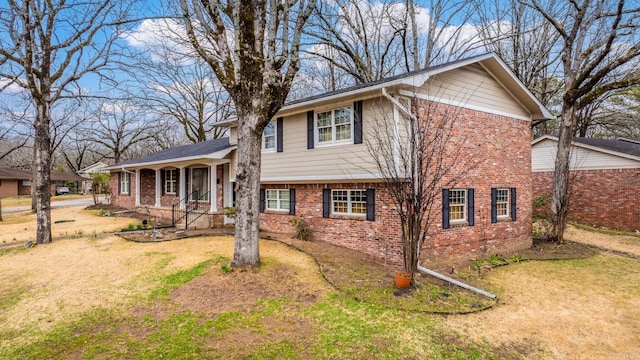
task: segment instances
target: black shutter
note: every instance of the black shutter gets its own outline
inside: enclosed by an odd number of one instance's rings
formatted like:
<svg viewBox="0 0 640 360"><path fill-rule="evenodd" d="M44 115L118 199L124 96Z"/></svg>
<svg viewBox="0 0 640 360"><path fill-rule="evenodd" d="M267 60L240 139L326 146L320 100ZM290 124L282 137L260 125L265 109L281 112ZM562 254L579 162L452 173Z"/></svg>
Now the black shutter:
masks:
<svg viewBox="0 0 640 360"><path fill-rule="evenodd" d="M468 205L467 213L468 219L468 225L470 226L474 226L474 188L469 188L471 189L467 189Z"/></svg>
<svg viewBox="0 0 640 360"><path fill-rule="evenodd" d="M313 149L314 147L314 110L313 112L312 110L307 112L307 148L309 149Z"/></svg>
<svg viewBox="0 0 640 360"><path fill-rule="evenodd" d="M290 192L289 197L290 197L289 202L289 208L290 206L289 213L291 215L295 215L296 198L295 195L295 189L290 189L289 192Z"/></svg>
<svg viewBox="0 0 640 360"><path fill-rule="evenodd" d="M260 198L259 211L260 213L264 213L265 211L265 194L265 189L260 189Z"/></svg>
<svg viewBox="0 0 640 360"><path fill-rule="evenodd" d="M121 192L121 182L122 172L118 172L118 193L120 196Z"/></svg>
<svg viewBox="0 0 640 360"><path fill-rule="evenodd" d="M353 105L354 109L354 144L363 144L363 130L362 107L362 100L358 101L355 101Z"/></svg>
<svg viewBox="0 0 640 360"><path fill-rule="evenodd" d="M517 217L516 216L516 208L517 210L516 204L517 206L516 199L516 188L512 188L510 189L511 195L511 219L514 221L516 221Z"/></svg>
<svg viewBox="0 0 640 360"><path fill-rule="evenodd" d="M496 223L497 221L497 189L492 187L491 192L491 223Z"/></svg>
<svg viewBox="0 0 640 360"><path fill-rule="evenodd" d="M366 192L366 219L369 221L375 221L375 189L367 189Z"/></svg>
<svg viewBox="0 0 640 360"><path fill-rule="evenodd" d="M160 170L160 175L161 191L161 195L164 195L165 193L165 184L166 172L171 170Z"/></svg>
<svg viewBox="0 0 640 360"><path fill-rule="evenodd" d="M329 218L330 214L331 200L331 189L323 189L323 217L325 218Z"/></svg>
<svg viewBox="0 0 640 360"><path fill-rule="evenodd" d="M276 144L277 152L283 152L283 119L284 118L280 117L276 119Z"/></svg>
<svg viewBox="0 0 640 360"><path fill-rule="evenodd" d="M447 189L442 189L442 225L444 229L446 229L450 228L449 211L449 190Z"/></svg>
<svg viewBox="0 0 640 360"><path fill-rule="evenodd" d="M176 186L175 191L175 196L178 197L180 196L180 190L179 192L181 182L180 175L180 170L178 169L176 169L172 171L175 171Z"/></svg>

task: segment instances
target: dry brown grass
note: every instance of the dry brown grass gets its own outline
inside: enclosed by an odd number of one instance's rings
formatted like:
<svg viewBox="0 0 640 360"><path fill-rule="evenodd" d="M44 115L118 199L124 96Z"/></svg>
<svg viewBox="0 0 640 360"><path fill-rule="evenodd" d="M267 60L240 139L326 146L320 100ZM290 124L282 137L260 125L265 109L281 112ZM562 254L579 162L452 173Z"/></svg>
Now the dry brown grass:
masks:
<svg viewBox="0 0 640 360"><path fill-rule="evenodd" d="M590 259L546 261L533 261L497 269L487 275L487 281L500 290L500 304L493 310L466 316L452 316L446 320L447 325L477 340L485 338L490 344L497 346L506 343L538 343L545 350L531 355L532 358L557 359L586 359L637 358L640 335L640 261L602 253Z"/></svg>
<svg viewBox="0 0 640 360"><path fill-rule="evenodd" d="M640 238L637 236L628 236L622 235L614 236L598 232L596 230L592 231L581 229L569 224L565 233L565 238L569 240L595 246L628 253L640 257Z"/></svg>
<svg viewBox="0 0 640 360"><path fill-rule="evenodd" d="M51 244L37 246L33 249L16 251L0 256L0 335L0 347L18 341L27 341L39 331L46 331L60 322L69 320L94 307L116 308L143 302L155 284L154 280L180 270L188 269L204 261L220 255L231 257L233 252L233 237L201 237L161 243L136 243L127 241L115 236L97 239L76 239L55 241ZM312 259L277 242L261 242L261 255L266 259L272 257L298 270L298 276L321 286L323 282ZM11 299L4 298L7 294L11 294Z"/></svg>
<svg viewBox="0 0 640 360"><path fill-rule="evenodd" d="M71 207L67 208L52 209L52 237L56 237L77 235L90 236L93 234L101 234L107 232L119 231L130 223L138 224L140 220L122 217L98 217L98 210L86 210L82 207ZM36 215L31 213L24 212L22 213L10 214L3 217L4 221L0 223L0 244L15 242L21 242L35 239L36 225ZM64 221L66 220L74 220L69 222L55 223L57 221Z"/></svg>

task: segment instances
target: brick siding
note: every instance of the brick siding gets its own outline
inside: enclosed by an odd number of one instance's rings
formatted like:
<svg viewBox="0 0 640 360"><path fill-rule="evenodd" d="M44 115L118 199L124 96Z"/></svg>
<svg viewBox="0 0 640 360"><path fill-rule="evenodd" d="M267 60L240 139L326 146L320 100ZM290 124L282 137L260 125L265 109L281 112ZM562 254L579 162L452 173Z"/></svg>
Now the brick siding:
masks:
<svg viewBox="0 0 640 360"><path fill-rule="evenodd" d="M606 228L633 231L640 231L640 207L637 201L640 197L640 169L609 169L605 170L581 170L571 172L570 179L568 220L588 225ZM551 194L553 181L553 172L534 172L533 177L533 193L535 197Z"/></svg>

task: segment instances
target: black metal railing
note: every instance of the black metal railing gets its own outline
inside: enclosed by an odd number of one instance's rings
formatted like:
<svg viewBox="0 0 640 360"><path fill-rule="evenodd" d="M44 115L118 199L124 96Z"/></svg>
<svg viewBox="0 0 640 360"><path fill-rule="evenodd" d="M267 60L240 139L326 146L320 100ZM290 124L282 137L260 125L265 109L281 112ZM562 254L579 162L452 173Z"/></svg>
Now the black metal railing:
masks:
<svg viewBox="0 0 640 360"><path fill-rule="evenodd" d="M194 191L186 196L185 198L172 205L172 225L174 226L183 219L185 220L185 229L203 215L207 213L207 211L200 211L200 208L203 203L209 203L208 197L209 193L208 191L200 195L198 191Z"/></svg>

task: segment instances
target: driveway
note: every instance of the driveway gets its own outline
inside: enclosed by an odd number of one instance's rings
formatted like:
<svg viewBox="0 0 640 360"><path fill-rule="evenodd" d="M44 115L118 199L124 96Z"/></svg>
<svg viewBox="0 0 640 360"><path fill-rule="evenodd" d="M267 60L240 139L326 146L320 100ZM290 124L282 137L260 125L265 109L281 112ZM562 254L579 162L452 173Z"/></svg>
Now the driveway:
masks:
<svg viewBox="0 0 640 360"><path fill-rule="evenodd" d="M52 209L69 207L84 206L88 206L93 205L93 197L87 197L85 198L79 198L68 200L58 200L52 202ZM8 214L26 211L30 210L32 206L18 206L14 207L2 207L2 214Z"/></svg>

